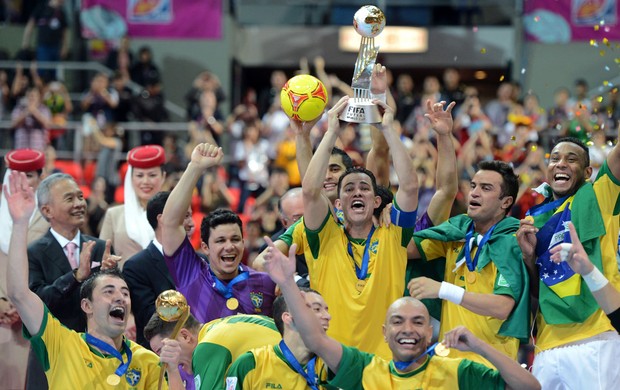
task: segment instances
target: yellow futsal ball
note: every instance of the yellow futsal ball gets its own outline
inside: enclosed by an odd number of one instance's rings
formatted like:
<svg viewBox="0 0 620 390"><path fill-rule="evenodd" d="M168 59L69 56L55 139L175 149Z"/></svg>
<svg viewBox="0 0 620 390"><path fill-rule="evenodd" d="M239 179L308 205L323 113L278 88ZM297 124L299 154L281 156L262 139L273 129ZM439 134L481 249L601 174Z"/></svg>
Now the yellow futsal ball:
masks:
<svg viewBox="0 0 620 390"><path fill-rule="evenodd" d="M283 110L290 118L299 120L303 122L314 120L322 114L328 101L327 92L322 82L318 79L310 75L298 75L288 80L281 91L281 106Z"/></svg>

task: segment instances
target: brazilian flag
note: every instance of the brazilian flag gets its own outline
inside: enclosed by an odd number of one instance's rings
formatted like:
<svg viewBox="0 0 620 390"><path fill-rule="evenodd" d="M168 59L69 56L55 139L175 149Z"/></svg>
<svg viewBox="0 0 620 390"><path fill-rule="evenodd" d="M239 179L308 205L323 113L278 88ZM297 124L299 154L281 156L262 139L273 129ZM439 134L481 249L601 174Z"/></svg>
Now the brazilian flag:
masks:
<svg viewBox="0 0 620 390"><path fill-rule="evenodd" d="M517 243L515 234L519 226L519 221L511 217L507 217L498 222L491 236L485 245L481 248L476 269L482 269L492 261L510 286L518 299L512 312L500 328L499 335L518 338L523 342L529 342L529 280L526 268L522 261L521 251ZM451 218L442 224L414 233L414 241L419 247L422 240L429 239L445 242L464 241L468 228L474 221L464 214ZM445 258L429 261L425 259L409 261L407 272L407 283L412 277L425 276L438 281L443 281L446 265ZM441 300L423 300L432 316L440 320ZM464 255L463 248L458 256L458 262Z"/></svg>
<svg viewBox="0 0 620 390"><path fill-rule="evenodd" d="M581 276L577 274L564 262L557 264L550 260L549 252L551 248L563 242L571 243L567 222L571 221L574 225L583 246L591 261L601 272L603 271L600 241L600 237L606 233L604 223L592 184L587 182L578 189L574 196L569 197L558 207L539 214L532 209L534 224L538 229L536 250L537 262L539 273L539 300L540 310L547 324L561 324L582 323L596 311L599 307ZM551 196L537 208L544 208L545 204L551 201Z"/></svg>

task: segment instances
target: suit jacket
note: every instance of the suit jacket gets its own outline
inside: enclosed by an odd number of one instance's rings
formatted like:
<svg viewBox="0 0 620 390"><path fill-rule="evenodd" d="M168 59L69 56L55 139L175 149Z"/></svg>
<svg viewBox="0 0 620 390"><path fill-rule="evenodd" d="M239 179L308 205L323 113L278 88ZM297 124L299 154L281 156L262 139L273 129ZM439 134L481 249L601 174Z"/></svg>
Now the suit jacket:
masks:
<svg viewBox="0 0 620 390"><path fill-rule="evenodd" d="M85 315L80 306L80 285L74 277L73 271L63 249L49 230L45 235L28 246L29 276L29 288L38 295L56 318L65 326L76 331L84 332L86 327ZM80 249L85 241L97 241L91 255L91 262L101 262L106 242L80 233ZM93 272L98 271L100 267L94 267Z"/></svg>
<svg viewBox="0 0 620 390"><path fill-rule="evenodd" d="M155 301L159 294L163 291L176 288L166 265L163 255L152 242L146 248L127 260L123 268L123 274L128 285L130 292L133 312L135 319L136 326L137 342L150 350L150 346L144 337L143 332L144 328L155 311Z"/></svg>
<svg viewBox="0 0 620 390"><path fill-rule="evenodd" d="M141 245L133 240L128 236L125 221L125 210L124 205L121 205L112 207L107 210L103 220L99 238L103 240L111 239L115 254L122 257L121 263L119 264L122 268L125 262L131 257L144 249Z"/></svg>

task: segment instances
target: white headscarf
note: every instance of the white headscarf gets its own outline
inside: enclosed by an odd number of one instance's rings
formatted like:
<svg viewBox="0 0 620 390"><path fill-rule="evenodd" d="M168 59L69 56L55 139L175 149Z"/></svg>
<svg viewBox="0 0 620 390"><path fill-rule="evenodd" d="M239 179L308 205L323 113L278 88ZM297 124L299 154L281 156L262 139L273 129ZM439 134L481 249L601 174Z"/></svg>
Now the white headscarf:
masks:
<svg viewBox="0 0 620 390"><path fill-rule="evenodd" d="M12 231L13 222L9 212L5 193L3 190L0 199L0 249L3 253L8 254ZM8 185L9 183L9 176L12 170L7 169L4 176L3 183L3 189L5 184L8 192L10 190ZM31 224L33 220L38 206L37 198L35 195L35 210L29 219Z"/></svg>
<svg viewBox="0 0 620 390"><path fill-rule="evenodd" d="M129 164L124 183L124 215L127 234L131 239L139 244L142 248L146 248L155 236L154 231L148 221L146 213L146 209L142 207L132 184L132 177L133 167Z"/></svg>

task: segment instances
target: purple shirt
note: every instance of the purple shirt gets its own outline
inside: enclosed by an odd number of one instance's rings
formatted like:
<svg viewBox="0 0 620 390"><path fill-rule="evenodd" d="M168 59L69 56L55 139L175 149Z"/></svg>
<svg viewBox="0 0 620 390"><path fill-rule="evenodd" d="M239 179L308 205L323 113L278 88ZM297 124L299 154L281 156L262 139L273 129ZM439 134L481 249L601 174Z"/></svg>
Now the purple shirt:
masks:
<svg viewBox="0 0 620 390"><path fill-rule="evenodd" d="M434 226L433 222L431 221L429 216L427 212L424 212L424 213L418 220L415 225L414 233Z"/></svg>
<svg viewBox="0 0 620 390"><path fill-rule="evenodd" d="M197 255L189 240L186 237L183 243L172 256L164 255L167 266L178 291L184 295L191 308L191 312L198 321L204 323L220 318L240 313L247 314L258 314L272 316L272 305L275 298L275 284L266 273L259 272L245 266L241 266L242 271L249 271L249 278L234 285L232 289L233 295L238 301L239 305L235 310L231 310L226 307L227 299L218 292L215 287L215 277L210 271L209 264ZM226 285L227 281L221 281Z"/></svg>

